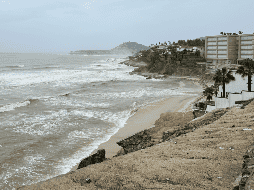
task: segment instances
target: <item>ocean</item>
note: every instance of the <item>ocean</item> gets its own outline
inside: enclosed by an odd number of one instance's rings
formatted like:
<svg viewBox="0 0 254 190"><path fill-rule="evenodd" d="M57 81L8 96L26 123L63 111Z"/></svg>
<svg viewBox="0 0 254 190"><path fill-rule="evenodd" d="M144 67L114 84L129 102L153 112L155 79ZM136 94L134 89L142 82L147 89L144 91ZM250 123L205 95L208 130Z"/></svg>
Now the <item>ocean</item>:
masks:
<svg viewBox="0 0 254 190"><path fill-rule="evenodd" d="M196 96L200 91L191 81L176 79L147 79L142 76L128 74L135 68L119 63L128 59L123 56L96 56L19 53L1 53L0 58L0 181L0 189L14 189L23 185L27 185L48 179L68 172L82 159L86 157L102 143L107 141L114 134L123 127L128 118L135 114L134 110L160 100L174 96Z"/></svg>

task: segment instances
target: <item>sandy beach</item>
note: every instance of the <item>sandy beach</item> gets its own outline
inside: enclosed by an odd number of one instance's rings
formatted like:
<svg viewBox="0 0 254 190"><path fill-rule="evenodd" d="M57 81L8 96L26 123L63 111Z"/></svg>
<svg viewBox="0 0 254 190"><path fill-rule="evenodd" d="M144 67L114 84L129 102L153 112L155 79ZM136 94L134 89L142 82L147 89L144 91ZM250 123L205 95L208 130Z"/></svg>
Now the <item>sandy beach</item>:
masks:
<svg viewBox="0 0 254 190"><path fill-rule="evenodd" d="M189 105L188 103L193 101L198 97L194 96L183 96L181 97L177 97L169 98L165 100L155 103L139 109L135 114L135 115L129 118L126 123L124 127L120 129L119 130L116 134L111 137L110 140L102 144L97 148L99 149L104 148L106 151L106 158L111 158L122 148L115 143L120 140L128 137L140 131L153 127L156 120L159 119L161 114L167 112L177 112L182 109L183 109L186 104ZM92 154L96 152L98 150L95 150Z"/></svg>
<svg viewBox="0 0 254 190"><path fill-rule="evenodd" d="M139 108L133 116L129 118L123 128L119 129L117 133L112 136L111 137L108 141L99 145L100 146L89 155L91 155L97 152L97 150L101 149L105 149L106 153L106 158L111 158L117 154L117 152L122 148L115 143L130 136L145 129L148 129L155 126L154 125L155 121L159 119L161 114L167 112L178 112L191 111L192 104L196 99L200 97L200 95L198 96L191 96L185 95L187 96L183 96L168 98L146 106L144 107ZM76 166L71 169L71 171L75 171L77 169L78 165L78 163Z"/></svg>
<svg viewBox="0 0 254 190"><path fill-rule="evenodd" d="M92 165L51 179L34 185L20 188L18 189L103 189L232 189L238 185L241 178L242 171L243 157L248 149L253 146L253 116L254 102L252 102L243 109L236 108L226 109L210 112L203 117L191 122L187 125L194 127L189 132L180 134L171 141L169 140L153 146L110 159L101 163ZM252 185L251 180L247 185ZM86 183L89 178L90 182Z"/></svg>
<svg viewBox="0 0 254 190"><path fill-rule="evenodd" d="M183 112L192 111L192 103L201 98L202 92L196 92L196 95L189 95L189 94L178 96L173 96L148 105L144 107L141 107L135 110L135 114L128 119L123 128L121 128L106 142L99 145L100 146L89 155L96 153L100 149L105 149L106 153L105 157L110 160L116 155L118 151L122 149L116 142L131 136L137 133L146 129L153 128L156 121L160 118L161 114L168 112ZM185 80L191 80L192 82L193 88L201 88L200 84L195 81L199 80L195 78L186 79L189 77L169 77L172 78L177 78ZM75 172L79 170L77 170L78 164L73 167L69 173ZM185 85L183 81L179 88ZM67 173L63 175L68 175Z"/></svg>

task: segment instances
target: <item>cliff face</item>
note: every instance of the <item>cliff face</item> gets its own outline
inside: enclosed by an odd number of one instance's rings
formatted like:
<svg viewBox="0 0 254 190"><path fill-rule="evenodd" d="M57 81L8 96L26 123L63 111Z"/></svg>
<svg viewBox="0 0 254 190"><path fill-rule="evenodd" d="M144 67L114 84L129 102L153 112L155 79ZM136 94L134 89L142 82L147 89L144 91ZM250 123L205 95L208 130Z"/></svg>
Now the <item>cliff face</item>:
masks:
<svg viewBox="0 0 254 190"><path fill-rule="evenodd" d="M98 163L102 162L106 159L105 156L105 150L103 149L101 149L97 151L98 152L82 160L79 165L77 169L82 169L80 168L87 167L89 165Z"/></svg>
<svg viewBox="0 0 254 190"><path fill-rule="evenodd" d="M210 124L217 120L229 110L229 108L223 109L208 113L204 117L197 120L191 121L195 118L192 112L183 113L179 112L179 113L170 112L161 114L160 118L155 122L155 127L142 131L131 136L116 143L122 148L116 156L124 155L125 154L150 147L154 145L158 144L162 142L169 141L183 134L191 132L197 128L201 127L201 126Z"/></svg>
<svg viewBox="0 0 254 190"><path fill-rule="evenodd" d="M116 143L123 148L123 149L119 151L117 155L122 155L142 149L153 146L161 142L163 137L163 132L167 129L175 130L180 128L184 125L189 122L193 119L193 115L192 112L183 113L179 112L169 112L161 114L160 119L158 119L155 123L155 127L142 131L131 136Z"/></svg>

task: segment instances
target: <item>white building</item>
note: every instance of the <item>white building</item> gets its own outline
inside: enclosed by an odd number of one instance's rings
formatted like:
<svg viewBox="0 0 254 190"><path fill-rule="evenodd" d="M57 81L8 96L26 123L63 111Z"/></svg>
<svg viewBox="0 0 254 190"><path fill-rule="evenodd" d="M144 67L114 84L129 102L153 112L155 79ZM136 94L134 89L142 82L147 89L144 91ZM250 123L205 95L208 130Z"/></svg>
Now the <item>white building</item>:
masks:
<svg viewBox="0 0 254 190"><path fill-rule="evenodd" d="M236 71L235 69L233 72L232 70L232 74L235 78L235 81L231 81L229 84L225 84L225 92L232 93L241 93L242 90L248 91L248 76L247 76L244 78L241 77L241 75L235 73ZM219 91L218 95L220 96L223 91L222 89L222 85L220 86L219 87ZM254 84L252 84L251 89L253 92L254 90ZM252 76L252 81L254 81L254 76Z"/></svg>

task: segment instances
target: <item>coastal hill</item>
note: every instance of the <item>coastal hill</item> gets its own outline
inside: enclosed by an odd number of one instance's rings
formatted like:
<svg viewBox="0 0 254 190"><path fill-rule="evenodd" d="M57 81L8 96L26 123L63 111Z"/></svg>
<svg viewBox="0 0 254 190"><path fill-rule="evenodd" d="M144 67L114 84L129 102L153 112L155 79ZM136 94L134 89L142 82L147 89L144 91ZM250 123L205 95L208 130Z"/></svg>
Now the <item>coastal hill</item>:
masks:
<svg viewBox="0 0 254 190"><path fill-rule="evenodd" d="M136 42L123 42L125 43L121 44L118 46L109 50L85 50L71 51L70 54L76 54L93 55L106 55L110 54L125 55L133 55L138 52L142 50L146 50L150 49L150 48L141 44L139 44Z"/></svg>

